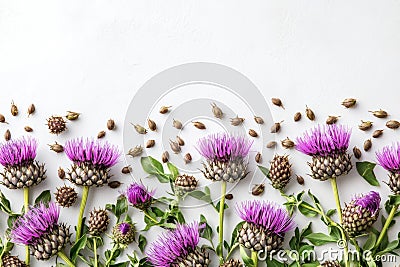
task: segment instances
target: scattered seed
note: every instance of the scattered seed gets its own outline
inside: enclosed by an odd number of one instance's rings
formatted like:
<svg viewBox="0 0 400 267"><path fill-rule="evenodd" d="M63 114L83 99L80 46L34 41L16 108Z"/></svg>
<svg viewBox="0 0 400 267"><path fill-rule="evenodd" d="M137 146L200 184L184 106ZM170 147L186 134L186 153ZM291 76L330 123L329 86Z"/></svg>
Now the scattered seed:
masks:
<svg viewBox="0 0 400 267"><path fill-rule="evenodd" d="M114 130L115 128L115 121L113 119L109 119L107 122L107 129L110 130Z"/></svg>
<svg viewBox="0 0 400 267"><path fill-rule="evenodd" d="M24 129L26 132L31 132L34 130L29 126L25 126Z"/></svg>
<svg viewBox="0 0 400 267"><path fill-rule="evenodd" d="M296 175L297 181L300 185L304 185L305 182L303 177L299 175Z"/></svg>
<svg viewBox="0 0 400 267"><path fill-rule="evenodd" d="M400 122L399 122L395 120L389 120L386 124L387 127L391 129L396 129L400 127Z"/></svg>
<svg viewBox="0 0 400 267"><path fill-rule="evenodd" d="M278 98L272 98L271 100L273 104L279 107L282 107L284 110L284 107L281 100Z"/></svg>
<svg viewBox="0 0 400 267"><path fill-rule="evenodd" d="M27 114L28 112L28 116L29 116L34 113L36 109L34 104L32 104L28 107Z"/></svg>
<svg viewBox="0 0 400 267"><path fill-rule="evenodd" d="M58 176L62 181L65 177L65 172L63 168L59 167L58 170Z"/></svg>
<svg viewBox="0 0 400 267"><path fill-rule="evenodd" d="M134 127L137 133L142 134L146 134L147 132L147 130L142 126L138 124L135 125L131 123Z"/></svg>
<svg viewBox="0 0 400 267"><path fill-rule="evenodd" d="M378 138L382 135L384 130L376 130L374 131L372 136L374 137L372 138Z"/></svg>
<svg viewBox="0 0 400 267"><path fill-rule="evenodd" d="M258 116L254 116L254 119L257 124L264 124L264 122L263 118L262 118Z"/></svg>
<svg viewBox="0 0 400 267"><path fill-rule="evenodd" d="M295 145L295 143L287 137L287 138L281 141L282 146L287 149L293 148Z"/></svg>
<svg viewBox="0 0 400 267"><path fill-rule="evenodd" d="M359 129L363 131L366 131L372 128L373 124L371 121L362 121L361 119L361 124L359 125Z"/></svg>
<svg viewBox="0 0 400 267"><path fill-rule="evenodd" d="M177 129L182 129L182 124L179 120L175 120L174 118L173 123L173 127Z"/></svg>
<svg viewBox="0 0 400 267"><path fill-rule="evenodd" d="M169 161L169 152L168 151L164 151L162 155L162 159L163 163L165 163Z"/></svg>
<svg viewBox="0 0 400 267"><path fill-rule="evenodd" d="M339 120L337 119L341 116L330 116L332 115L328 116L327 121L326 119L326 124L331 125L329 124L334 124Z"/></svg>
<svg viewBox="0 0 400 267"><path fill-rule="evenodd" d="M301 120L302 116L301 112L297 112L296 114L295 112L294 118L295 123L296 122Z"/></svg>
<svg viewBox="0 0 400 267"><path fill-rule="evenodd" d="M314 121L315 119L315 115L313 111L307 106L306 107L306 116L307 116L309 120Z"/></svg>
<svg viewBox="0 0 400 267"><path fill-rule="evenodd" d="M260 152L258 152L255 157L255 161L258 163L261 163L262 161L262 156Z"/></svg>
<svg viewBox="0 0 400 267"><path fill-rule="evenodd" d="M365 141L364 144L364 149L365 151L369 151L372 146L372 142L371 139L369 139Z"/></svg>
<svg viewBox="0 0 400 267"><path fill-rule="evenodd" d="M271 133L277 133L279 132L281 128L281 124L283 121L279 122L277 122L273 124L270 130L271 130Z"/></svg>
<svg viewBox="0 0 400 267"><path fill-rule="evenodd" d="M5 119L4 115L0 114L0 123L7 123Z"/></svg>
<svg viewBox="0 0 400 267"><path fill-rule="evenodd" d="M267 143L266 147L268 148L272 148L276 147L277 143L276 141L271 141Z"/></svg>
<svg viewBox="0 0 400 267"><path fill-rule="evenodd" d="M233 194L226 194L225 197L227 200L232 200L233 198Z"/></svg>
<svg viewBox="0 0 400 267"><path fill-rule="evenodd" d="M265 184L255 184L252 189L252 195L257 196L261 195L264 192L265 188Z"/></svg>
<svg viewBox="0 0 400 267"><path fill-rule="evenodd" d="M155 131L157 130L157 126L155 122L153 120L149 119L148 120L148 124L149 128L151 131Z"/></svg>
<svg viewBox="0 0 400 267"><path fill-rule="evenodd" d="M242 124L245 120L246 119L238 117L238 115L234 118L230 118L231 125L236 126L238 126Z"/></svg>
<svg viewBox="0 0 400 267"><path fill-rule="evenodd" d="M120 187L122 183L118 181L112 181L108 183L108 186L113 189L119 188Z"/></svg>
<svg viewBox="0 0 400 267"><path fill-rule="evenodd" d="M143 151L143 147L139 145L135 147L130 149L129 150L127 155L131 156L133 158L141 155Z"/></svg>
<svg viewBox="0 0 400 267"><path fill-rule="evenodd" d="M181 152L181 148L177 142L170 140L170 146L172 151L176 154L180 153Z"/></svg>
<svg viewBox="0 0 400 267"><path fill-rule="evenodd" d="M253 137L258 137L258 134L255 130L251 129L249 131L249 135Z"/></svg>
<svg viewBox="0 0 400 267"><path fill-rule="evenodd" d="M222 110L214 103L211 104L212 107L212 111L215 117L217 118L222 119L223 115L224 115Z"/></svg>
<svg viewBox="0 0 400 267"><path fill-rule="evenodd" d="M4 135L5 140L8 141L11 139L11 133L9 129L7 129Z"/></svg>
<svg viewBox="0 0 400 267"><path fill-rule="evenodd" d="M100 139L104 137L105 137L106 133L105 131L100 131L97 136L98 139Z"/></svg>
<svg viewBox="0 0 400 267"><path fill-rule="evenodd" d="M132 169L130 165L128 166L123 167L121 171L123 174L127 174L131 173Z"/></svg>
<svg viewBox="0 0 400 267"><path fill-rule="evenodd" d="M80 113L75 112L71 111L67 111L67 113L66 118L71 121L73 120L77 120L79 118L80 114Z"/></svg>
<svg viewBox="0 0 400 267"><path fill-rule="evenodd" d="M206 128L205 124L202 123L198 121L194 121L196 122L192 122L195 127L202 130L206 129Z"/></svg>
<svg viewBox="0 0 400 267"><path fill-rule="evenodd" d="M185 154L184 159L185 164L187 164L191 162L192 161L192 157L190 153L186 153L188 154Z"/></svg>
<svg viewBox="0 0 400 267"><path fill-rule="evenodd" d="M388 117L388 113L385 111L381 109L380 110L374 111L368 111L371 112L375 117L380 118L384 118Z"/></svg>
<svg viewBox="0 0 400 267"><path fill-rule="evenodd" d="M12 101L11 106L11 112L12 116L17 116L19 112L18 109L19 108L15 105L14 101Z"/></svg>
<svg viewBox="0 0 400 267"><path fill-rule="evenodd" d="M159 111L161 114L165 114L169 112L169 109L173 106L162 106Z"/></svg>
<svg viewBox="0 0 400 267"><path fill-rule="evenodd" d="M357 100L353 98L346 98L342 103L342 105L346 107L346 108L350 108L355 106L357 102Z"/></svg>
<svg viewBox="0 0 400 267"><path fill-rule="evenodd" d="M148 140L146 143L146 148L150 148L154 146L155 144L155 140L151 139L152 140Z"/></svg>
<svg viewBox="0 0 400 267"><path fill-rule="evenodd" d="M353 149L353 153L355 157L355 158L360 159L362 155L362 154L361 150L357 147L355 146Z"/></svg>
<svg viewBox="0 0 400 267"><path fill-rule="evenodd" d="M176 140L179 145L180 146L184 146L185 144L184 140L180 137L178 136L176 136Z"/></svg>
<svg viewBox="0 0 400 267"><path fill-rule="evenodd" d="M51 148L49 149L57 153L60 153L64 151L64 147L60 144L59 145L56 141L55 144L53 144L47 145Z"/></svg>

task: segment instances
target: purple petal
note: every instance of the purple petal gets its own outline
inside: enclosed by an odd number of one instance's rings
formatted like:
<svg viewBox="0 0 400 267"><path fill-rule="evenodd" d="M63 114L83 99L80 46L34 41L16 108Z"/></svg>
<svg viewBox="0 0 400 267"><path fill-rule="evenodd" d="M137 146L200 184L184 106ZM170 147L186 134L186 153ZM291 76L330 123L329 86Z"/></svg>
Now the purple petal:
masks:
<svg viewBox="0 0 400 267"><path fill-rule="evenodd" d="M143 184L139 183L132 183L128 188L125 193L126 196L129 202L134 206L138 206L142 204L148 203L153 201L153 197L155 190L151 191L148 190Z"/></svg>
<svg viewBox="0 0 400 267"><path fill-rule="evenodd" d="M0 145L0 164L4 166L11 166L24 164L30 162L34 160L36 156L37 146L37 140L33 138L29 137L24 137L14 140L8 141Z"/></svg>
<svg viewBox="0 0 400 267"><path fill-rule="evenodd" d="M376 151L376 156L377 160L382 167L388 171L395 173L400 173L400 142L396 143L391 146L386 146L380 151Z"/></svg>
<svg viewBox="0 0 400 267"><path fill-rule="evenodd" d="M371 192L358 196L356 196L353 200L355 204L370 211L371 214L376 214L377 211L379 211L380 204L381 200L381 198L378 192L374 191L369 191Z"/></svg>

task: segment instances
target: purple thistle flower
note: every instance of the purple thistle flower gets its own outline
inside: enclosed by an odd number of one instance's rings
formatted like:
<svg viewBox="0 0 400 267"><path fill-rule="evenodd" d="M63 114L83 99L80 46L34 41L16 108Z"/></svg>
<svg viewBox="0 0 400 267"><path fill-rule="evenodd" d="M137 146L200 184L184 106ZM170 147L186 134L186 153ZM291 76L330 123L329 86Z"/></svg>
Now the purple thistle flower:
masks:
<svg viewBox="0 0 400 267"><path fill-rule="evenodd" d="M36 158L37 144L37 140L33 138L27 137L27 138L23 137L18 139L9 141L0 145L0 164L6 167L10 166L21 165L32 162Z"/></svg>
<svg viewBox="0 0 400 267"><path fill-rule="evenodd" d="M153 197L155 190L149 191L143 184L139 183L132 183L128 188L125 193L126 196L128 200L133 206L142 210L146 210L151 204L153 201Z"/></svg>
<svg viewBox="0 0 400 267"><path fill-rule="evenodd" d="M120 232L124 235L126 235L131 229L131 224L129 223L123 222L124 223L120 223L118 226Z"/></svg>
<svg viewBox="0 0 400 267"><path fill-rule="evenodd" d="M179 258L185 258L189 253L194 251L199 243L200 237L199 230L201 228L197 222L193 222L192 224L185 225L177 224L176 230L170 230L167 232L160 235L156 241L152 243L151 247L147 253L148 259L155 267L170 267Z"/></svg>
<svg viewBox="0 0 400 267"><path fill-rule="evenodd" d="M287 232L293 229L295 225L292 219L289 215L286 210L282 208L275 203L255 200L251 201L246 201L239 204L235 207L240 218L245 221L262 227L266 229L268 233L273 233L277 235L282 236Z"/></svg>
<svg viewBox="0 0 400 267"><path fill-rule="evenodd" d="M21 217L16 220L12 228L11 233L11 240L15 243L26 245L32 245L40 238L45 234L52 230L53 227L58 223L60 208L56 204L51 202L47 205L42 203L35 207L34 207Z"/></svg>
<svg viewBox="0 0 400 267"><path fill-rule="evenodd" d="M374 191L369 191L371 192L354 197L352 201L353 201L356 205L368 210L372 215L376 214L379 210L381 199L379 193Z"/></svg>
<svg viewBox="0 0 400 267"><path fill-rule="evenodd" d="M376 156L377 160L382 167L388 171L392 172L393 173L400 173L400 142L396 143L391 146L386 146L380 151L376 151Z"/></svg>
<svg viewBox="0 0 400 267"><path fill-rule="evenodd" d="M347 126L333 124L325 126L318 125L309 132L305 132L303 136L296 139L296 149L301 152L308 155L312 156L316 155L321 156L325 156L330 155L334 153L345 153L348 147L351 134L351 130L346 127Z"/></svg>
<svg viewBox="0 0 400 267"><path fill-rule="evenodd" d="M200 139L198 142L198 147L196 148L200 154L204 157L209 160L215 160L223 162L238 158L245 158L249 153L249 151L253 142L249 140L245 137L235 136L225 133L221 133L217 134L212 134Z"/></svg>
<svg viewBox="0 0 400 267"><path fill-rule="evenodd" d="M120 156L120 152L117 147L109 143L91 139L78 138L76 139L68 140L64 146L64 150L69 159L74 162L78 164L83 163L90 163L96 166L99 166L107 168L111 167L116 164Z"/></svg>

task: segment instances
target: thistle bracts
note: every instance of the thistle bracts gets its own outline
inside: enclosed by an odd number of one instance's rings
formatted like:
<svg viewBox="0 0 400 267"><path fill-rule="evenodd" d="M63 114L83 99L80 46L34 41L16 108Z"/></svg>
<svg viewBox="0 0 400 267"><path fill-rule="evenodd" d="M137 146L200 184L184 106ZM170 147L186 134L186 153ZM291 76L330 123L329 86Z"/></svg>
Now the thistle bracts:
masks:
<svg viewBox="0 0 400 267"><path fill-rule="evenodd" d="M174 183L174 187L175 193L176 195L181 196L185 195L187 193L191 192L195 190L198 184L198 183L197 179L193 176L192 176L184 174L183 175L179 175L176 179Z"/></svg>
<svg viewBox="0 0 400 267"><path fill-rule="evenodd" d="M98 140L80 138L67 141L64 148L67 156L73 163L70 170L67 171L66 178L76 185L83 186L101 186L106 185L111 177L108 169L117 163L120 153L116 147L106 142L102 142Z"/></svg>
<svg viewBox="0 0 400 267"><path fill-rule="evenodd" d="M51 116L51 117L47 119L47 125L50 132L50 133L58 135L59 134L63 132L67 129L65 120L60 116Z"/></svg>
<svg viewBox="0 0 400 267"><path fill-rule="evenodd" d="M78 195L74 188L67 186L64 185L64 186L57 188L57 190L54 195L55 195L55 199L58 204L63 207L67 207L67 208L71 206L76 202Z"/></svg>
<svg viewBox="0 0 400 267"><path fill-rule="evenodd" d="M373 191L369 192L369 193L355 197L342 211L343 217L343 221L342 225L346 232L351 236L355 236L363 233L370 227L374 224L377 219L379 215L379 211L380 203L381 199L379 193Z"/></svg>
<svg viewBox="0 0 400 267"><path fill-rule="evenodd" d="M238 260L234 259L229 259L229 260L224 263L225 264L220 265L220 267L241 267L245 266Z"/></svg>
<svg viewBox="0 0 400 267"><path fill-rule="evenodd" d="M198 247L200 236L199 232L200 228L197 222L191 224L185 225L178 224L175 230L170 230L160 235L156 241L152 243L150 248L147 254L149 262L155 267L163 267L167 266L176 267L204 267L209 266L210 261L208 253L205 250Z"/></svg>
<svg viewBox="0 0 400 267"><path fill-rule="evenodd" d="M288 156L283 156L275 155L270 164L270 169L268 175L268 177L271 181L271 185L276 189L280 190L284 189L289 182L292 174L291 167L291 165L289 161Z"/></svg>
<svg viewBox="0 0 400 267"><path fill-rule="evenodd" d="M321 266L324 267L341 267L338 261L326 261L322 263Z"/></svg>
<svg viewBox="0 0 400 267"><path fill-rule="evenodd" d="M6 255L2 257L1 262L1 266L6 267L27 267L27 265L16 256Z"/></svg>
<svg viewBox="0 0 400 267"><path fill-rule="evenodd" d="M132 183L128 188L125 193L125 195L128 201L132 206L136 208L144 211L148 209L154 201L153 197L154 193L154 189L153 191L149 191L143 184L139 183Z"/></svg>
<svg viewBox="0 0 400 267"><path fill-rule="evenodd" d="M400 195L400 143L396 143L391 146L385 146L382 150L377 152L376 155L377 160L381 166L389 172L389 182L388 184L392 192L396 195Z"/></svg>
<svg viewBox="0 0 400 267"><path fill-rule="evenodd" d="M305 154L312 156L312 162L308 163L311 170L311 176L315 179L323 181L332 178L336 178L347 173L352 169L351 156L347 153L351 132L349 129L344 126L334 124L332 125L314 127L310 132L306 132L303 137L297 138L297 142L296 149Z"/></svg>
<svg viewBox="0 0 400 267"><path fill-rule="evenodd" d="M135 241L135 236L136 232L135 227L132 223L127 222L123 222L114 226L113 231L113 239L116 243L124 245L128 245Z"/></svg>
<svg viewBox="0 0 400 267"><path fill-rule="evenodd" d="M0 174L2 178L2 184L10 189L16 189L27 188L38 184L46 179L46 171L44 165L37 162L35 160L37 148L37 141L32 138L24 138L12 140L0 145L0 164L4 166L4 170Z"/></svg>
<svg viewBox="0 0 400 267"><path fill-rule="evenodd" d="M89 223L89 230L90 234L95 235L99 235L103 234L107 230L110 220L107 211L102 209L95 209L90 212L89 220L88 225Z"/></svg>
<svg viewBox="0 0 400 267"><path fill-rule="evenodd" d="M238 238L239 244L253 251L262 251L266 253L273 253L279 251L282 247L284 239L285 233L292 229L295 226L287 211L273 203L261 201L247 201L237 205L237 211L239 216L244 222L238 234Z"/></svg>
<svg viewBox="0 0 400 267"><path fill-rule="evenodd" d="M199 152L206 160L203 164L203 170L201 170L205 178L215 181L223 181L233 183L239 181L247 176L248 172L247 169L248 163L246 160L252 143L253 142L244 137L231 136L231 135L225 133L210 135L199 140L197 148Z"/></svg>

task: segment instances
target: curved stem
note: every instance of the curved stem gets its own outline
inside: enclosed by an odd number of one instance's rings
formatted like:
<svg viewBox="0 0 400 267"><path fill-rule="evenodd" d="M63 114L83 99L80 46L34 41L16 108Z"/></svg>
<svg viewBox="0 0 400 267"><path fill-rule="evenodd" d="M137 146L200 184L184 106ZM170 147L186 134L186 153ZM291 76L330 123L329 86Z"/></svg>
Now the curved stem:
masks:
<svg viewBox="0 0 400 267"><path fill-rule="evenodd" d="M159 224L159 222L151 216L149 214L145 209L143 212L146 217L156 224Z"/></svg>
<svg viewBox="0 0 400 267"><path fill-rule="evenodd" d="M114 245L110 254L110 256L107 261L105 265L105 267L106 267L110 266L112 260L117 249L117 245Z"/></svg>
<svg viewBox="0 0 400 267"><path fill-rule="evenodd" d="M95 237L93 246L94 250L94 267L98 267L98 263L97 248L97 240Z"/></svg>
<svg viewBox="0 0 400 267"><path fill-rule="evenodd" d="M75 267L75 263L74 265L71 260L66 256L64 252L60 251L56 254L61 258L62 258L65 263L70 267Z"/></svg>
<svg viewBox="0 0 400 267"><path fill-rule="evenodd" d="M78 219L75 244L80 238L82 233L82 225L83 217L86 205L89 192L89 188L88 186L84 186L83 188L82 197L79 214Z"/></svg>
<svg viewBox="0 0 400 267"><path fill-rule="evenodd" d="M399 207L399 205L393 205L388 217L380 234L374 248L376 250L379 246L385 236L390 225Z"/></svg>
<svg viewBox="0 0 400 267"><path fill-rule="evenodd" d="M222 181L221 184L221 199L219 203L219 245L221 252L219 256L220 256L220 261L222 261L222 263L224 259L223 254L224 243L223 245L224 239L224 221L225 203L225 199L227 183L224 181Z"/></svg>
<svg viewBox="0 0 400 267"><path fill-rule="evenodd" d="M254 267L258 267L258 255L257 251L253 251L252 249L251 256L252 260L254 264Z"/></svg>
<svg viewBox="0 0 400 267"><path fill-rule="evenodd" d="M29 187L25 187L23 190L24 198L24 213L27 213L29 209ZM30 263L30 251L29 246L25 246L26 255L25 262L28 267Z"/></svg>

